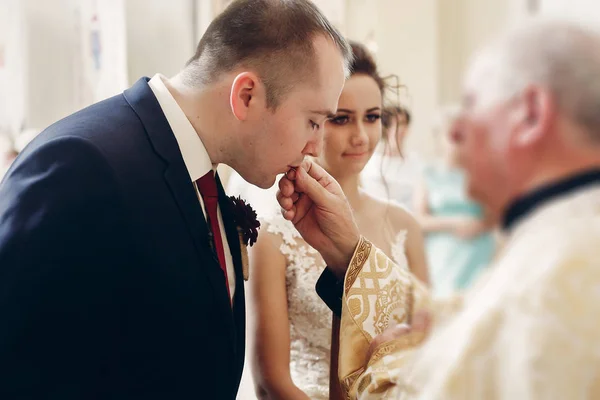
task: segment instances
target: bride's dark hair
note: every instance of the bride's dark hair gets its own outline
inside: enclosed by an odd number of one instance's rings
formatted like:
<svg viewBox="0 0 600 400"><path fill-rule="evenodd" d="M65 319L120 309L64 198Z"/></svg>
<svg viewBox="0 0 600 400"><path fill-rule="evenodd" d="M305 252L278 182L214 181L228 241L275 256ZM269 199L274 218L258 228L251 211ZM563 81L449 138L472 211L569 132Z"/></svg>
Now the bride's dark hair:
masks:
<svg viewBox="0 0 600 400"><path fill-rule="evenodd" d="M383 130L382 135L382 139L386 147L386 151L388 150L390 145L389 140L389 130L392 125L392 122L396 122L396 128L397 130L401 115L404 116L407 126L411 124L411 115L410 111L406 108L402 106L398 105L391 105L384 108L382 114L382 126ZM402 143L400 142L398 137L396 137L396 148L399 152L400 156L402 156L401 147L402 149Z"/></svg>
<svg viewBox="0 0 600 400"><path fill-rule="evenodd" d="M351 76L357 74L363 74L372 78L377 84L383 96L386 88L385 78L380 75L374 58L367 48L362 44L353 41L349 41L352 51L353 59L350 65L350 72Z"/></svg>
<svg viewBox="0 0 600 400"><path fill-rule="evenodd" d="M373 56L363 44L353 41L349 41L352 51L353 59L350 65L350 75L361 74L371 77L377 84L381 92L384 105L382 112L382 127L384 128L382 134L382 139L386 139L386 130L389 126L391 119L397 118L399 114L405 114L408 123L410 123L410 113L406 108L399 106L399 91L404 88L400 83L396 75L390 75L382 76L379 72L376 61ZM393 95L394 99L390 100L388 95ZM401 146L397 143L398 148Z"/></svg>
<svg viewBox="0 0 600 400"><path fill-rule="evenodd" d="M379 71L375 60L373 56L363 44L353 41L349 41L352 51L353 59L350 65L350 75L362 74L371 77L376 83L381 91L382 103L388 103L386 94L393 94L397 99L399 96L399 90L403 87L399 82L397 75L392 75L382 76ZM385 147L384 154L387 154L389 149L389 143L385 136L387 133L385 128L389 122L391 106L382 108L382 140ZM383 157L380 167L381 178L387 193L388 201L390 196L389 187L384 175L383 164ZM400 143L395 143L398 148L400 148ZM397 103L397 101L392 101L392 103Z"/></svg>

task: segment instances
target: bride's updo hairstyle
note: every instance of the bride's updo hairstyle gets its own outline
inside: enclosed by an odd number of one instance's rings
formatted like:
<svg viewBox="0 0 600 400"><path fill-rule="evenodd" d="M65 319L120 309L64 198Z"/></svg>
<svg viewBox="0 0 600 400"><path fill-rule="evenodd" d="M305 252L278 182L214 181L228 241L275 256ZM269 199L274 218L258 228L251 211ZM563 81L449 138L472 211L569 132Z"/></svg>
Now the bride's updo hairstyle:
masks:
<svg viewBox="0 0 600 400"><path fill-rule="evenodd" d="M387 86L384 77L381 76L378 70L377 65L373 57L366 47L358 42L350 41L350 45L352 50L353 59L350 65L350 76L361 74L371 77L377 84L380 89L383 98Z"/></svg>
<svg viewBox="0 0 600 400"><path fill-rule="evenodd" d="M393 94L396 98L400 87L397 75L390 75L382 76L379 71L377 65L373 56L365 46L355 41L349 41L352 51L353 59L350 65L350 77L360 74L368 76L374 80L381 91L382 103L386 103L386 94ZM388 185L384 177L383 164L380 166L381 178L389 194ZM382 127L386 125L386 111L387 107L384 106L382 113ZM382 139L387 150L389 143L383 136L384 132L382 132Z"/></svg>

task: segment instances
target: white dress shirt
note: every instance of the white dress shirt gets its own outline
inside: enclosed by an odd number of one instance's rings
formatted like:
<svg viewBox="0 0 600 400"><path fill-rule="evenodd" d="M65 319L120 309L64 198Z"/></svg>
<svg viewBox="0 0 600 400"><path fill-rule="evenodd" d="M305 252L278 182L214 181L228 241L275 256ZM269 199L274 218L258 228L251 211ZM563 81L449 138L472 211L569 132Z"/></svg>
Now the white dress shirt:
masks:
<svg viewBox="0 0 600 400"><path fill-rule="evenodd" d="M190 182L195 189L205 217L206 219L206 213L202 198L194 182L211 171L215 171L217 165L213 165L203 143L193 127L167 88L162 79L167 79L158 73L149 81L149 85L157 99L160 106L174 134L190 177ZM221 212L220 207L218 209L218 218L224 249L228 279L229 288L232 301L235 293L235 272L231 253L227 239Z"/></svg>

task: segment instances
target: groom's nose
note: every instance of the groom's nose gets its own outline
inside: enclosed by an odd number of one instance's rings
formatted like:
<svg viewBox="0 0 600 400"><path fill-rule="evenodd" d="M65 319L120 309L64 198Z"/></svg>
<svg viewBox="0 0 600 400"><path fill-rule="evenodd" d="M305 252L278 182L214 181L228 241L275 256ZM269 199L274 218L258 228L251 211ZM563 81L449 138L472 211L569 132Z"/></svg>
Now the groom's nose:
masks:
<svg viewBox="0 0 600 400"><path fill-rule="evenodd" d="M311 141L308 142L304 149L302 153L309 156L318 157L321 151L323 144L323 131L324 131L323 127L320 127Z"/></svg>
<svg viewBox="0 0 600 400"><path fill-rule="evenodd" d="M320 153L320 151L321 145L316 143L317 142L309 142L305 147L302 153L304 155L312 156L314 157L318 157Z"/></svg>

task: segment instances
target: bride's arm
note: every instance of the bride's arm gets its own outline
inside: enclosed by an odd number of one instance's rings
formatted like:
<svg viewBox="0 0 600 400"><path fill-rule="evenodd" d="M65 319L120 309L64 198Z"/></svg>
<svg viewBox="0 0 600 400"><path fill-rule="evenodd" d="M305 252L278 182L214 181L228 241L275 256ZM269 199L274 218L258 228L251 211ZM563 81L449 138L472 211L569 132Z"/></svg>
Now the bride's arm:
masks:
<svg viewBox="0 0 600 400"><path fill-rule="evenodd" d="M306 400L310 398L293 384L290 372L290 340L285 276L286 266L286 259L279 249L281 241L277 236L262 230L256 243L250 250L249 309L252 355L252 369L257 395L261 399L277 400L275 399Z"/></svg>
<svg viewBox="0 0 600 400"><path fill-rule="evenodd" d="M411 273L425 284L429 285L429 278L428 269L425 251L423 233L421 227L415 218L409 215L408 215L407 222L406 255Z"/></svg>

